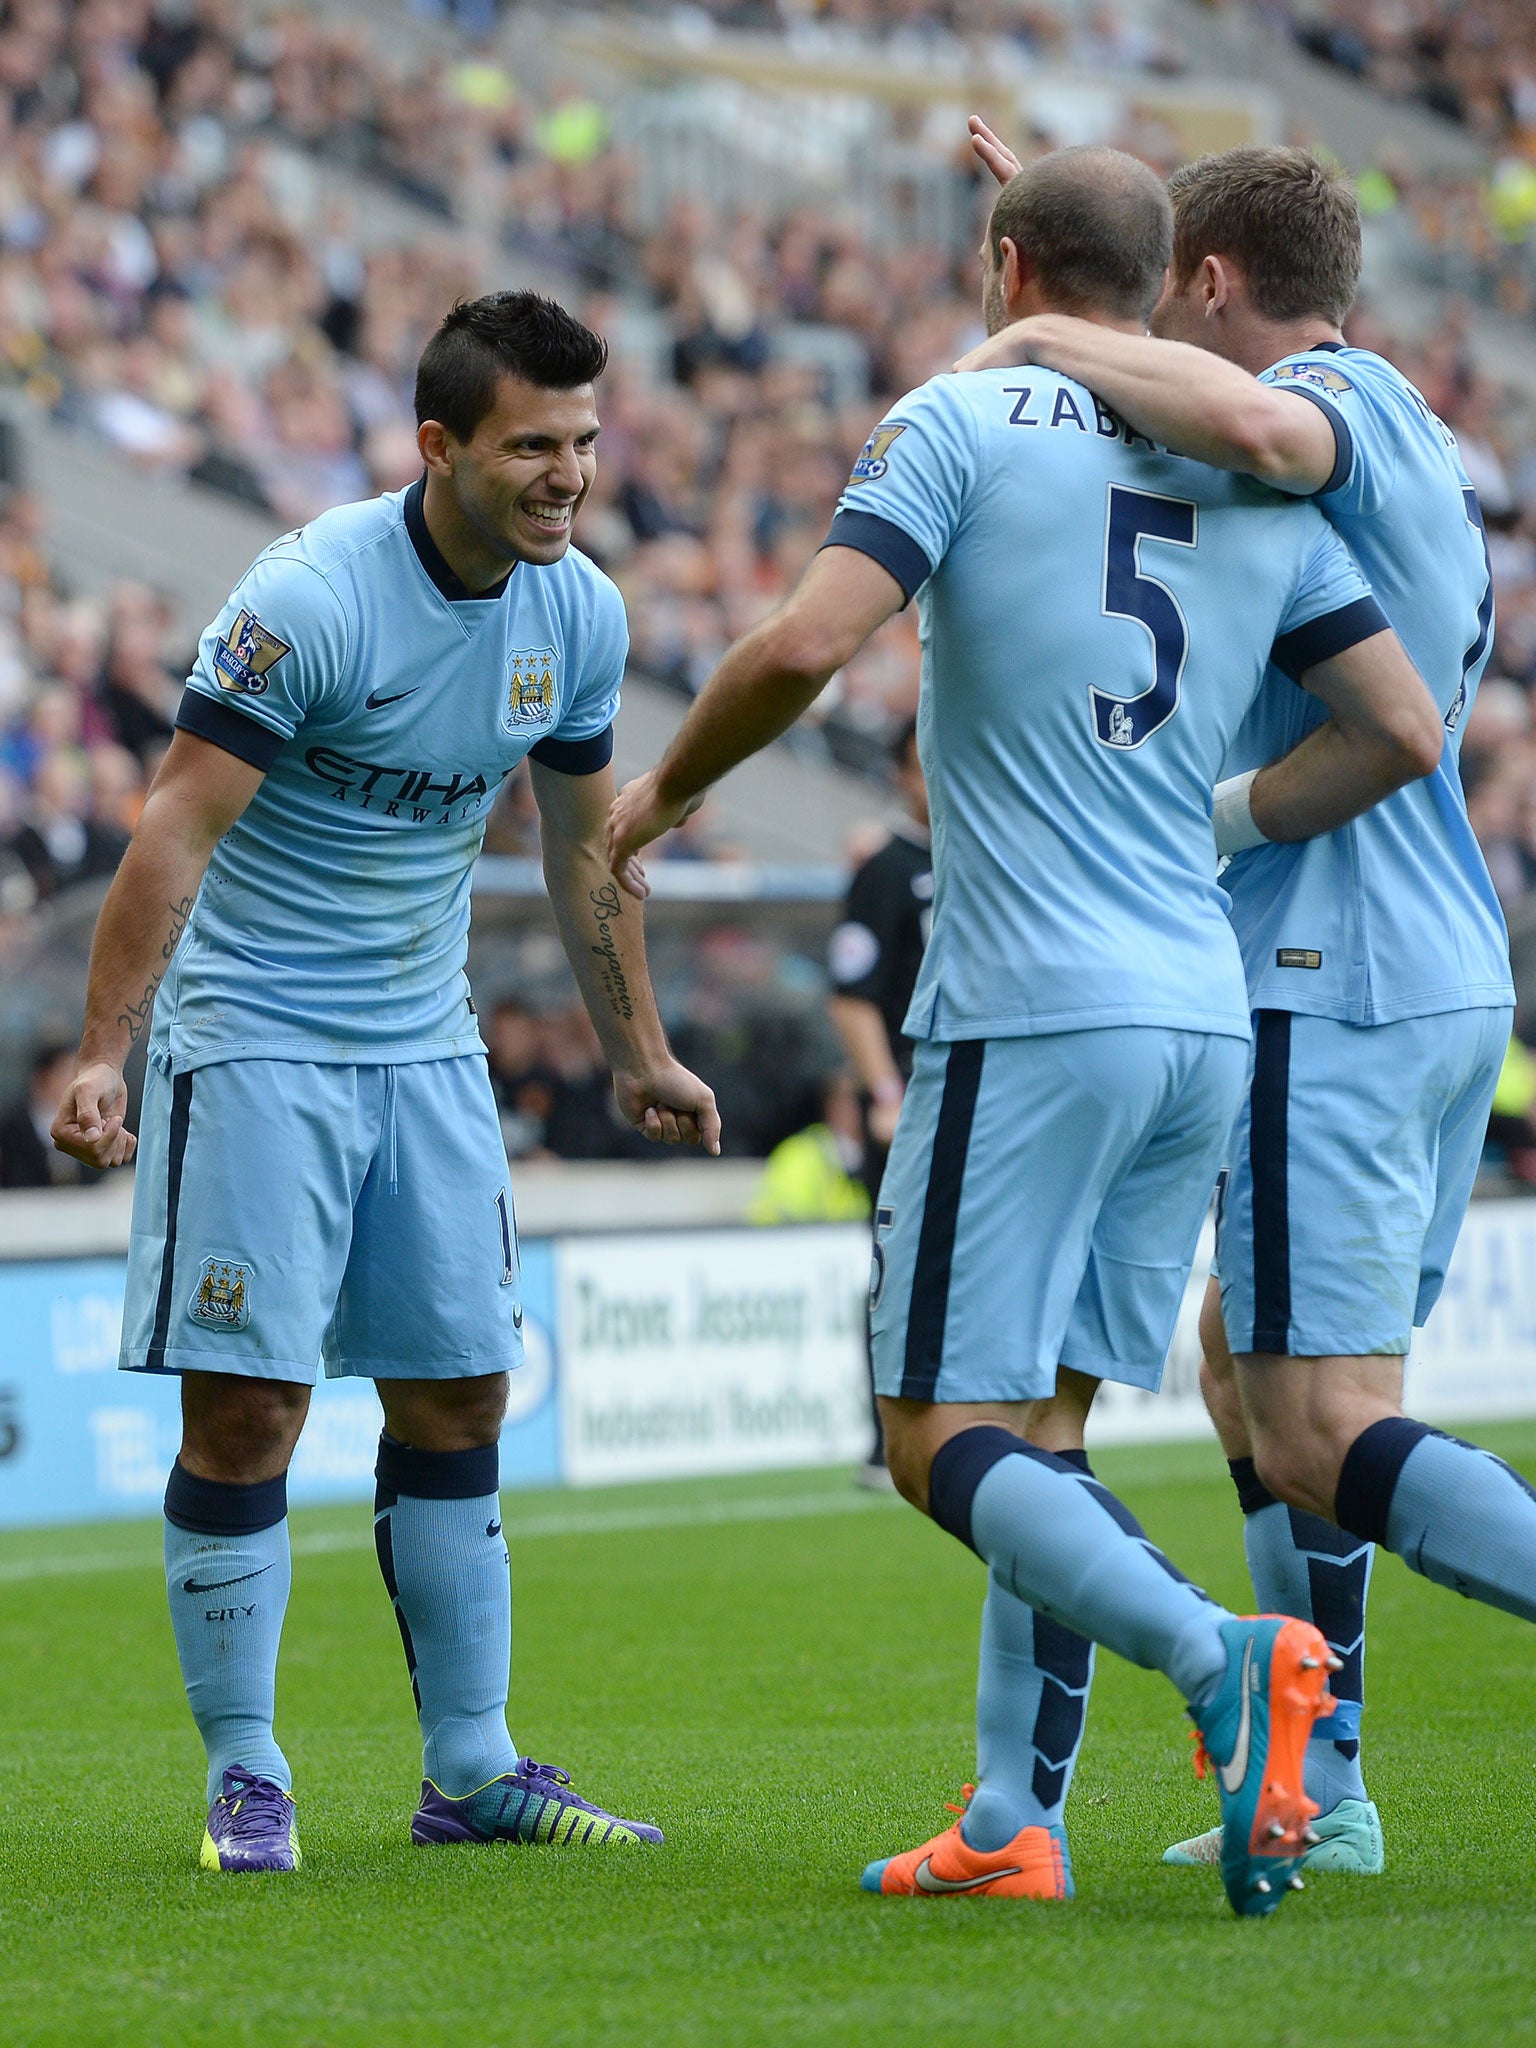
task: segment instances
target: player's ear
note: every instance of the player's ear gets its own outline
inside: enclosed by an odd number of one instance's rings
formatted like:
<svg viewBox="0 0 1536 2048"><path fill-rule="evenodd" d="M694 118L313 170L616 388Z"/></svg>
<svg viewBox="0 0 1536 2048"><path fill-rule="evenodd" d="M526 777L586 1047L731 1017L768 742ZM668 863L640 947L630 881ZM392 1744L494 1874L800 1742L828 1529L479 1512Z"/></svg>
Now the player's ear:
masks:
<svg viewBox="0 0 1536 2048"><path fill-rule="evenodd" d="M1208 318L1225 309L1231 300L1233 279L1226 262L1220 255L1208 255L1203 261L1201 269L1201 297L1203 311Z"/></svg>
<svg viewBox="0 0 1536 2048"><path fill-rule="evenodd" d="M425 420L418 425L417 444L424 464L429 471L442 475L451 475L453 466L449 452L447 431L441 423L433 420Z"/></svg>
<svg viewBox="0 0 1536 2048"><path fill-rule="evenodd" d="M1010 307L1019 299L1034 275L1034 267L1012 239L1005 236L1000 241L1000 282L1005 306Z"/></svg>

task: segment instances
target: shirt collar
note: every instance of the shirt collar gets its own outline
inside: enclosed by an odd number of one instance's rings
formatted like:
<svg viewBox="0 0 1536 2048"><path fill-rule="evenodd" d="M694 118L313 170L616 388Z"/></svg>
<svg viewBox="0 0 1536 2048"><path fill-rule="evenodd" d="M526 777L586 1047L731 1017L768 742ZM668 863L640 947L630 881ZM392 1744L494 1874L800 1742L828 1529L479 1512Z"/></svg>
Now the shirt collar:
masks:
<svg viewBox="0 0 1536 2048"><path fill-rule="evenodd" d="M495 601L502 596L515 571L516 565L497 583L481 591L471 591L448 564L429 532L424 511L425 479L423 474L406 492L403 509L406 530L423 569L441 595L450 602Z"/></svg>

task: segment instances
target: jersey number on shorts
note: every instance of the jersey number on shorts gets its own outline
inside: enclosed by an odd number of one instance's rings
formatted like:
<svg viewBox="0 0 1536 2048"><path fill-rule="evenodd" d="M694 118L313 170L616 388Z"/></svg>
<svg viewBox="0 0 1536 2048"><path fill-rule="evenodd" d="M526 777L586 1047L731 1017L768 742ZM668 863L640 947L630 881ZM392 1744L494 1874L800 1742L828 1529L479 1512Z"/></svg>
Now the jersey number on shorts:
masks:
<svg viewBox="0 0 1536 2048"><path fill-rule="evenodd" d="M1090 684L1089 692L1096 739L1116 751L1138 747L1172 717L1178 707L1182 673L1188 650L1188 626L1181 608L1169 587L1142 569L1140 551L1144 539L1194 548L1197 538L1197 507L1195 502L1109 485L1101 608L1106 616L1134 619L1144 627L1153 643L1154 679L1149 687L1133 697L1118 697Z"/></svg>
<svg viewBox="0 0 1536 2048"><path fill-rule="evenodd" d="M894 1222L894 1210L887 1206L880 1206L875 1211L869 1305L871 1312L878 1307L883 1294L887 1272L887 1253L883 1240L886 1232Z"/></svg>

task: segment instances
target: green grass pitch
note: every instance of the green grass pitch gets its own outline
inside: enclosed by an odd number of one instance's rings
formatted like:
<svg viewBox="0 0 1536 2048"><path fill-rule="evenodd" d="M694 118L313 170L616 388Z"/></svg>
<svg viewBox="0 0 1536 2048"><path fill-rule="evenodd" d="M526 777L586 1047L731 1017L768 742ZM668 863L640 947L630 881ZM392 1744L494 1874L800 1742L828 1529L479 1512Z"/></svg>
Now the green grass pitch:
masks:
<svg viewBox="0 0 1536 2048"><path fill-rule="evenodd" d="M295 1766L307 1866L295 1879L222 1879L197 1872L202 1762L179 1688L157 1571L158 1524L0 1537L0 2043L447 2048L634 2042L648 2048L922 2044L1178 2046L1522 2043L1536 2039L1531 1733L1536 1637L1520 1623L1426 1586L1383 1557L1372 1596L1367 1763L1389 1843L1383 1879L1316 1878L1269 1923L1232 1919L1214 1875L1161 1868L1160 1848L1214 1817L1213 1796L1191 1778L1184 1719L1166 1681L1103 1657L1069 1817L1079 1892L1076 1904L875 1900L856 1888L861 1864L935 1832L972 1765L971 1701L982 1570L951 1541L898 1505L857 1495L844 1473L818 1473L507 1499L515 1581L514 1735L536 1757L570 1766L580 1787L669 1829L662 1851L412 1849L416 1737L394 1624L375 1572L364 1508L295 1514L296 1580L282 1663L279 1730ZM1183 1565L1234 1606L1248 1604L1237 1511L1214 1445L1103 1453L1097 1463ZM1479 1433L1528 1468L1536 1461L1535 1423Z"/></svg>

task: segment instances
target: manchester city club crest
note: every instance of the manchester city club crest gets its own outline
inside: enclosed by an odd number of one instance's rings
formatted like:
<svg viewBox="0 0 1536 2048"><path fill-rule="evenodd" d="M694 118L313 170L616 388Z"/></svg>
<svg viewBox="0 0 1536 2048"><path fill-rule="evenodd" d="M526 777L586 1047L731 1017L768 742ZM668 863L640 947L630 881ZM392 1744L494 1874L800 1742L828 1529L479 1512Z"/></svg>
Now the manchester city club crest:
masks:
<svg viewBox="0 0 1536 2048"><path fill-rule="evenodd" d="M250 1267L242 1262L213 1257L203 1260L198 1281L188 1308L189 1319L204 1327L232 1332L245 1329L249 1324Z"/></svg>
<svg viewBox="0 0 1536 2048"><path fill-rule="evenodd" d="M504 729L512 733L531 727L542 728L553 722L556 705L556 655L551 647L512 651L507 658L507 694L502 719Z"/></svg>
<svg viewBox="0 0 1536 2048"><path fill-rule="evenodd" d="M269 688L269 673L291 650L291 646L261 624L253 613L241 610L226 636L218 640L212 659L220 688L249 695L261 695Z"/></svg>

